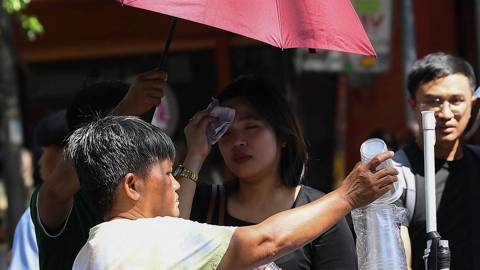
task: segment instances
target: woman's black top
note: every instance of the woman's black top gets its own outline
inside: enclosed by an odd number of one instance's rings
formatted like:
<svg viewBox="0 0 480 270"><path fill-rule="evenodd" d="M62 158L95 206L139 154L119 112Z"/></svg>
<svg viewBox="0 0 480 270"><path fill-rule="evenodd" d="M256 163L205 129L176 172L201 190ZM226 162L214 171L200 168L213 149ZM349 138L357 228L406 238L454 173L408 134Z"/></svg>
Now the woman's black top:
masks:
<svg viewBox="0 0 480 270"><path fill-rule="evenodd" d="M303 247L292 252L275 261L278 267L284 270L305 269L357 269L357 263L354 239L345 219L343 217L338 223L313 241ZM218 225L235 226L246 226L254 224L236 218L230 215L227 210L228 197L236 187L236 183L224 185L224 207L221 207L221 192L218 186L214 187L217 191L212 192L212 186L203 184L197 186L192 206L191 219L195 221ZM293 208L303 205L322 197L324 193L309 187L302 185L299 193L292 207ZM212 218L210 222L207 222L210 201L212 197L212 193L216 193L215 204L212 213ZM224 209L223 218L223 225L219 220L219 213L220 209Z"/></svg>

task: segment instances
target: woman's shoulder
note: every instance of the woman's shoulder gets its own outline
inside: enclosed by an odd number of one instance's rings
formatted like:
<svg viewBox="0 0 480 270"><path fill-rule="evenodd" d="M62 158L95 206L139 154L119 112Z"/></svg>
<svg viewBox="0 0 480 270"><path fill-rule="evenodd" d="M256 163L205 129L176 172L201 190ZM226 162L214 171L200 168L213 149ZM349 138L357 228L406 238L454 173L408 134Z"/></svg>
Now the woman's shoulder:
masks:
<svg viewBox="0 0 480 270"><path fill-rule="evenodd" d="M305 185L301 185L299 193L296 200L296 206L302 205L313 201L325 195L325 193L314 188Z"/></svg>

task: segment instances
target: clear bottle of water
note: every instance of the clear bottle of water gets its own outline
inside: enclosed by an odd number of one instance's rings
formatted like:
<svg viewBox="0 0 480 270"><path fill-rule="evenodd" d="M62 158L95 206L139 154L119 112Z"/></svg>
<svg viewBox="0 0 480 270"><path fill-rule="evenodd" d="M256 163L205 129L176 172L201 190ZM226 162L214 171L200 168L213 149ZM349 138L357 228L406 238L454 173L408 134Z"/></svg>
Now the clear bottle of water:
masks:
<svg viewBox="0 0 480 270"><path fill-rule="evenodd" d="M394 184L391 190L371 204L363 208L352 210L352 217L357 238L357 253L359 268L361 270L401 270L406 269L406 261L404 249L400 234L400 225L406 218L406 210L391 204L401 196L402 189L398 184ZM361 146L360 151L362 162L368 163L375 156L388 150L383 140L374 138L366 141ZM391 160L387 160L378 166L376 170L392 166Z"/></svg>
<svg viewBox="0 0 480 270"><path fill-rule="evenodd" d="M357 237L357 251L359 270L401 270L406 269L406 262L404 248L400 236L400 226L406 215L406 210L391 204L385 204L371 204L363 208L352 210L352 217L354 222L354 226Z"/></svg>

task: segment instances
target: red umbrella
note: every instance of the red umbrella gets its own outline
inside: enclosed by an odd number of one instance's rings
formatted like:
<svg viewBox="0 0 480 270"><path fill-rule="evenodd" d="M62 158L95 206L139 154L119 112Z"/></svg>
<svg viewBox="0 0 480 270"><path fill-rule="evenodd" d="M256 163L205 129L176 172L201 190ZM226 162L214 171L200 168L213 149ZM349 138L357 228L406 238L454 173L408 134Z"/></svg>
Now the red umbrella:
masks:
<svg viewBox="0 0 480 270"><path fill-rule="evenodd" d="M280 48L303 48L326 49L375 56L376 54L352 5L350 0L119 0L123 4L160 13L211 26L264 42Z"/></svg>

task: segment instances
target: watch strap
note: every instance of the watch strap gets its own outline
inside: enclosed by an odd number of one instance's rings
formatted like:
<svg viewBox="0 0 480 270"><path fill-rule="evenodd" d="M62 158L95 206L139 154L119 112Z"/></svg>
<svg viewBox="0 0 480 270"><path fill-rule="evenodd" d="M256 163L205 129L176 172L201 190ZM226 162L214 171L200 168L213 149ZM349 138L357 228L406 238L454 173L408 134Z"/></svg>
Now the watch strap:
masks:
<svg viewBox="0 0 480 270"><path fill-rule="evenodd" d="M198 180L198 174L189 169L182 165L178 165L175 171L175 173L174 177L177 178L181 177L189 179L195 182Z"/></svg>

